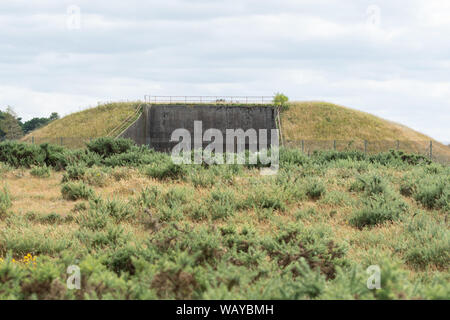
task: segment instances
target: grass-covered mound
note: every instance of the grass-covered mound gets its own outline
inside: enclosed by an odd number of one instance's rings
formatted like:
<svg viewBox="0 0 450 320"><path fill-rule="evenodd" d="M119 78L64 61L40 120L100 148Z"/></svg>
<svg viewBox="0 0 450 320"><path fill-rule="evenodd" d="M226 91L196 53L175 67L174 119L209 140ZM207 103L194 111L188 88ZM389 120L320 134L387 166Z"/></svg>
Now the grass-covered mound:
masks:
<svg viewBox="0 0 450 320"><path fill-rule="evenodd" d="M450 299L449 246L450 168L416 155L393 151L369 156L357 151L316 153L309 157L296 150L280 149L280 170L276 176L261 176L258 166L224 165L174 165L168 155L135 146L129 140L104 139L93 140L84 150L70 150L50 145L34 146L15 143L0 143L0 298L5 299L328 299ZM67 290L67 267L71 265L79 265L82 277L80 290ZM368 290L366 268L378 264L381 269L381 290Z"/></svg>
<svg viewBox="0 0 450 320"><path fill-rule="evenodd" d="M139 102L117 102L104 104L78 112L69 115L60 119L56 120L45 126L32 132L23 138L24 141L30 142L34 141L37 145L44 142L50 142L56 144L60 144L71 147L84 147L84 141L114 134L118 136L122 124L126 124L126 120L134 115L137 108L142 104Z"/></svg>
<svg viewBox="0 0 450 320"><path fill-rule="evenodd" d="M355 148L363 151L365 147L368 152L374 153L398 148L405 151L423 154L429 154L429 143L433 140L433 153L435 158L450 163L450 148L427 136L402 125L383 119L367 113L326 102L291 102L281 115L283 139L286 143L301 148L300 140L304 140L304 151L318 149L331 149L336 148L340 150ZM364 148L364 140L369 142Z"/></svg>

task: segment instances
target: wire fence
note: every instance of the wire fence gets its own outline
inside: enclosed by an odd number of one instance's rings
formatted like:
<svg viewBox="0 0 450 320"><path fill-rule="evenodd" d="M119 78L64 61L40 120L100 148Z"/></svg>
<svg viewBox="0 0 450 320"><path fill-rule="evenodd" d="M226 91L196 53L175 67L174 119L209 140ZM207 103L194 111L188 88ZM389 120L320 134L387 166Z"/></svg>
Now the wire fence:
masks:
<svg viewBox="0 0 450 320"><path fill-rule="evenodd" d="M284 142L284 147L300 149L306 154L310 155L316 151L326 151L330 150L341 151L349 151L356 150L371 155L392 150L396 150L425 156L437 162L445 164L450 164L450 147L442 144L431 141L393 140L309 140L288 140Z"/></svg>
<svg viewBox="0 0 450 320"><path fill-rule="evenodd" d="M392 150L397 150L422 155L442 164L450 164L450 147L433 141L411 141L399 140L397 141L391 140L303 140L285 140L283 146L289 148L299 149L307 155L311 155L316 151L328 151L332 150L339 151L351 151L356 150L369 155L385 152ZM87 143L96 138L76 137L60 137L44 138L32 136L23 141L34 144L48 143L71 148L81 148L85 147ZM162 140L156 137L154 142L161 143ZM172 147L178 143L172 143Z"/></svg>

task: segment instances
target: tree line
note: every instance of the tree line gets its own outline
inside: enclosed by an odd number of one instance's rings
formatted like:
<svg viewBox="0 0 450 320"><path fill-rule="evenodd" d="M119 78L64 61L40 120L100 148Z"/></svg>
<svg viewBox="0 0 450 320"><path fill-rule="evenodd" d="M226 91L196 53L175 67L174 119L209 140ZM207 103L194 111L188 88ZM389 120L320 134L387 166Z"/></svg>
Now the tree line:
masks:
<svg viewBox="0 0 450 320"><path fill-rule="evenodd" d="M48 117L36 117L24 122L23 122L21 117L16 114L12 107L7 106L5 111L0 110L0 140L9 139L7 140L19 139L24 135L30 132L46 125L52 121L59 119L58 113L54 112Z"/></svg>

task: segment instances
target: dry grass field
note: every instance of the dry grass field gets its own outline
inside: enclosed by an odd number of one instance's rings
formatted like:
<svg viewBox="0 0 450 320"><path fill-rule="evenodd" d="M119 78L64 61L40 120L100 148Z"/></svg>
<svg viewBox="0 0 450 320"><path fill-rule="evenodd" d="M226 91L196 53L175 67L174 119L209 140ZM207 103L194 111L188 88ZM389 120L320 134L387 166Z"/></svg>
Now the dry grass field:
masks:
<svg viewBox="0 0 450 320"><path fill-rule="evenodd" d="M0 166L0 214L0 297L15 299L247 299L446 299L450 298L449 250L450 172L448 167L415 157L403 158L386 154L367 158L361 153L329 153L307 157L294 150L282 150L280 171L274 176L260 176L258 167L230 165L201 166L197 165L173 166L166 155L139 150L134 147L115 155L107 155L95 165L90 165L90 158L70 164L60 171L45 166L15 167L3 162ZM68 290L65 285L67 266L80 265L83 277L81 290ZM378 264L382 271L381 290L368 290L366 267ZM117 165L118 159L140 159L139 164Z"/></svg>

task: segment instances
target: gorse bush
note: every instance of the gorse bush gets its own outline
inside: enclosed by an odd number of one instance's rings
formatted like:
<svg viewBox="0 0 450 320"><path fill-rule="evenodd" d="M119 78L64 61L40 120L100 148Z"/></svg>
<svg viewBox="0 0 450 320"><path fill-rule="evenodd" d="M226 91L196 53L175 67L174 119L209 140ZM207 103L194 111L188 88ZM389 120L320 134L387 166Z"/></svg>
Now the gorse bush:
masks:
<svg viewBox="0 0 450 320"><path fill-rule="evenodd" d="M34 165L35 166L39 166L45 164L45 154L40 146L32 145L20 143L9 141L4 142L0 143L0 161L7 163L12 166L17 167L25 167L29 168Z"/></svg>
<svg viewBox="0 0 450 320"><path fill-rule="evenodd" d="M12 205L8 188L5 186L3 186L3 190L0 190L0 216L4 215L11 206Z"/></svg>
<svg viewBox="0 0 450 320"><path fill-rule="evenodd" d="M416 192L414 194L414 198L427 208L431 209L435 208L436 209L440 208L450 210L450 179L448 176L446 177L431 179L423 179L418 183Z"/></svg>
<svg viewBox="0 0 450 320"><path fill-rule="evenodd" d="M73 182L69 182L64 184L63 184L61 188L61 192L64 199L73 201L83 199L87 200L87 199L91 198L94 194L93 190L85 185L83 182L79 182L75 183Z"/></svg>
<svg viewBox="0 0 450 320"><path fill-rule="evenodd" d="M209 211L212 215L212 218L215 219L227 218L229 216L233 215L237 207L236 198L233 192L229 190L219 191L221 190L214 190L210 195L207 200L207 204Z"/></svg>
<svg viewBox="0 0 450 320"><path fill-rule="evenodd" d="M384 165L408 164L412 165L427 164L432 164L431 160L427 157L422 155L416 154L408 154L403 151L393 150L388 151L390 152L385 152L379 153L375 155L371 155L368 160L373 163L378 163Z"/></svg>
<svg viewBox="0 0 450 320"><path fill-rule="evenodd" d="M157 163L150 165L145 168L145 174L150 177L162 180L167 179L178 179L182 178L186 175L187 171L185 167L181 165L177 165L170 161L170 162L161 163Z"/></svg>
<svg viewBox="0 0 450 320"><path fill-rule="evenodd" d="M445 219L437 217L431 220L422 212L417 215L408 219L406 223L405 230L399 242L398 248L404 253L407 263L419 269L423 269L429 265L435 266L439 268L446 268L450 263L450 251L449 249L450 237Z"/></svg>
<svg viewBox="0 0 450 320"><path fill-rule="evenodd" d="M325 184L321 181L316 179L312 179L307 182L306 187L306 195L311 198L311 199L316 200L325 195L326 191Z"/></svg>
<svg viewBox="0 0 450 320"><path fill-rule="evenodd" d="M63 176L62 182L76 181L83 180L84 177L86 172L86 167L82 165L71 165L67 167Z"/></svg>
<svg viewBox="0 0 450 320"><path fill-rule="evenodd" d="M106 186L109 177L107 172L101 168L95 167L94 168L90 168L86 170L85 175L84 173L83 181L91 186L102 187Z"/></svg>
<svg viewBox="0 0 450 320"><path fill-rule="evenodd" d="M379 176L375 175L368 176L359 176L350 186L350 191L363 191L368 196L374 195L381 194L385 193L388 189L387 184L383 178Z"/></svg>
<svg viewBox="0 0 450 320"><path fill-rule="evenodd" d="M30 174L33 176L43 178L48 178L51 176L51 172L50 168L45 165L41 167L35 167L30 170Z"/></svg>
<svg viewBox="0 0 450 320"><path fill-rule="evenodd" d="M331 150L327 151L314 151L313 155L312 156L314 162L321 163L327 163L332 161L343 160L362 161L367 159L366 155L363 152L355 150L345 151L338 151Z"/></svg>
<svg viewBox="0 0 450 320"><path fill-rule="evenodd" d="M93 140L86 145L88 150L97 154L98 154L104 158L107 158L114 155L125 153L131 150L134 145L133 141L129 139L116 139L109 137L104 137Z"/></svg>
<svg viewBox="0 0 450 320"><path fill-rule="evenodd" d="M363 199L363 208L354 212L349 222L356 227L361 228L367 226L373 226L388 221L394 221L399 219L402 213L406 211L408 207L404 201L389 193L385 194L379 194Z"/></svg>

